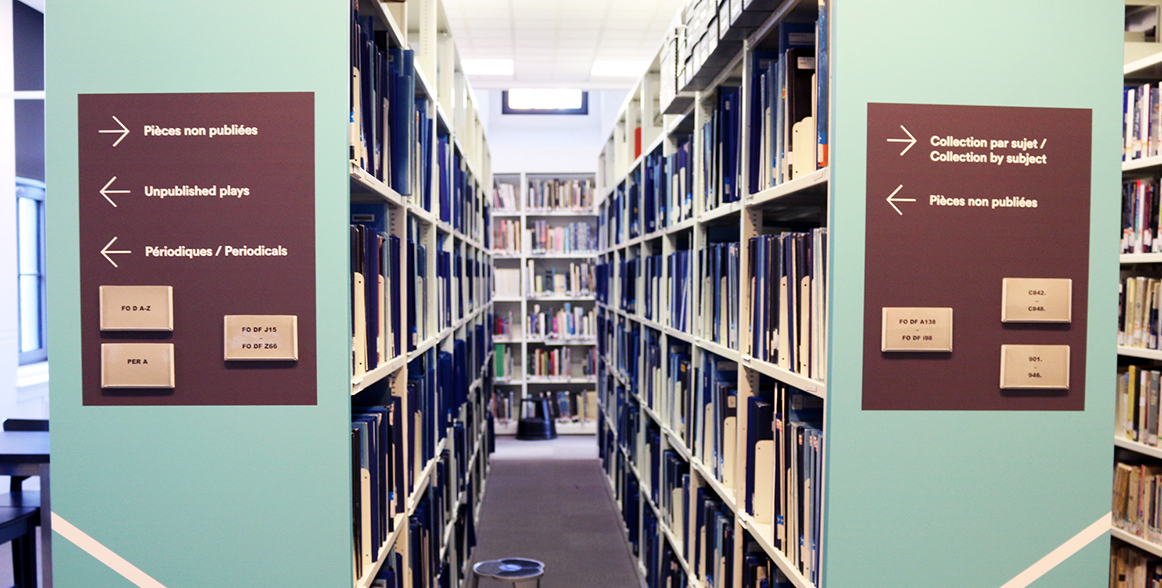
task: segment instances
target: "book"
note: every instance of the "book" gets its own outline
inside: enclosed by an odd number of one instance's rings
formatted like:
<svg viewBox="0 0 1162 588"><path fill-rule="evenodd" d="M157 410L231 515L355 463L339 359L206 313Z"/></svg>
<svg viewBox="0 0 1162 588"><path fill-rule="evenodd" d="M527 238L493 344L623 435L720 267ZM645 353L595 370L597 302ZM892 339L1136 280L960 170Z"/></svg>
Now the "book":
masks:
<svg viewBox="0 0 1162 588"><path fill-rule="evenodd" d="M388 142L390 151L390 174L388 184L398 193L405 196L413 193L412 180L415 174L413 167L417 164L416 151L416 129L414 121L417 105L415 94L414 51L391 47L387 52L387 71L389 72L390 102L394 107L390 108L390 138Z"/></svg>

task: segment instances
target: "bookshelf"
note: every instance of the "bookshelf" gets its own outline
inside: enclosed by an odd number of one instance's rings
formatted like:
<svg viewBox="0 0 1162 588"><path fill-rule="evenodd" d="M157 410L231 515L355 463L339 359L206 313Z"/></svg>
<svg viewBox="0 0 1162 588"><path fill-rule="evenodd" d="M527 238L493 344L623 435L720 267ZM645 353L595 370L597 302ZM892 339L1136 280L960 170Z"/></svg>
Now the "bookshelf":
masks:
<svg viewBox="0 0 1162 588"><path fill-rule="evenodd" d="M136 6L65 3L46 26L62 41L49 48L47 67L53 78L46 139L60 192L48 225L63 238L50 248L50 266L59 281L52 298L54 353L54 513L123 559L109 559L73 537L57 535L53 566L58 584L120 585L131 567L161 583L368 587L391 569L390 586L463 585L489 466L492 348L491 167L488 142L439 0L332 2L293 6L261 0L172 4L166 14L181 21L181 35ZM173 333L98 332L91 275L103 285L173 284ZM173 388L135 388L119 394L101 387L100 345L122 342L173 343ZM282 317L296 315L297 336L271 335L264 345L285 355L238 363L230 334L223 343L223 316ZM141 187L194 184L250 188L236 198L146 200ZM107 171L126 183L115 207L102 211L86 204L92 175ZM116 265L99 249L88 252L76 228L118 231ZM152 259L146 248L163 246L179 251L237 249L237 259ZM99 132L112 114L129 130L117 148ZM253 34L256 14L262 14L262 35ZM151 135L149 125L177 131ZM238 62L268 64L237 69Z"/></svg>
<svg viewBox="0 0 1162 588"><path fill-rule="evenodd" d="M596 347L595 300L591 286L573 288L579 282L587 285L596 253L597 228L593 204L594 174L542 173L493 174L493 258L498 274L493 330L497 374L512 374L502 380L498 377L494 412L497 434L515 434L522 399L548 394L560 416L555 425L559 434L592 434L597 430L594 411ZM550 370L539 369L540 375L530 373L532 366L560 365L562 369ZM566 276L565 284L549 284L548 274Z"/></svg>
<svg viewBox="0 0 1162 588"><path fill-rule="evenodd" d="M1100 370L1114 368L1113 337L1098 326L1113 320L1110 305L1079 301L1104 300L1115 270L1107 231L1114 223L1112 162L1100 155L1118 139L1101 125L1119 120L1115 106L1101 93L1074 87L1065 95L1040 89L1023 66L994 66L1020 48L1007 40L1022 17L997 2L970 10L893 1L891 8L911 15L906 23L851 3L743 2L738 5L687 1L654 61L626 99L597 162L600 259L598 264L599 442L603 464L647 585L746 585L758 570L796 588L854 585L906 573L914 581L953 585L1095 585L1106 582L1110 555L1101 523L1108 520L1108 403L1092 402L1111 386ZM1073 249L1084 263L1072 327L1004 326L998 321L1001 283L970 302L947 290L938 295L912 295L911 289L934 279L967 288L965 275L1057 275L1050 263L1027 267L999 261L1003 253L931 260L914 241L891 258L912 275L877 266L877 235L970 225L1003 242L993 219L933 215L927 201L899 213L906 225L888 225L897 215L873 185L905 147L882 141L908 119L880 123L875 109L887 102L905 109L962 105L1085 109L1092 117L1092 157L1074 166L1090 183L1068 207L1092 211L1079 230L1089 238ZM1072 68L1067 30L1105 40L1088 55L1083 79L1111 81L1119 51L1116 7L1098 8L1028 32L1041 49L1033 77L1064 75ZM1082 351L1068 392L1043 395L999 390L1000 345L1041 342L1068 334ZM881 307L876 292L890 291L901 306L955 306L957 343L947 356L893 355L880 350ZM808 279L798 293L753 284L751 275L772 270L787 250ZM936 407L922 397L885 409L873 399L896 389L966 391L974 401ZM812 57L817 71L805 73L808 109L768 105L788 87L787 62L802 70ZM1050 571L1033 565L1072 537L1079 550ZM977 23L991 43L957 47L958 21ZM937 150L917 143L908 169L891 168L906 178ZM962 114L940 117L915 138L935 141L937 125L976 115L969 106ZM910 372L912 380L886 381L877 370L885 363ZM998 490L967 500L952 489L961 484ZM815 23L823 9L826 48L820 52ZM1051 5L1037 2L1017 10L1030 18ZM920 384L922 372L946 374L941 384ZM793 313L769 305L797 294ZM892 548L874 548L867 537L891 537ZM968 386L951 374L988 374ZM979 20L991 7L1006 12L1006 18ZM963 561L987 562L988 571L964 569ZM779 453L788 430L796 453ZM799 43L817 47L789 53Z"/></svg>
<svg viewBox="0 0 1162 588"><path fill-rule="evenodd" d="M1153 561L1162 554L1162 542L1128 507L1139 500L1162 460L1162 452L1157 445L1157 394L1154 389L1162 353L1157 347L1157 322L1150 318L1154 305L1150 293L1159 275L1162 259L1154 242L1158 231L1152 201L1157 199L1160 164L1156 142L1159 135L1154 123L1136 118L1141 109L1153 109L1160 77L1157 65L1162 54L1155 54L1129 62L1123 67L1125 104L1122 125L1122 181L1118 347L1118 383L1115 395L1115 462L1114 492L1112 574L1132 574L1134 569L1154 569ZM1152 516L1152 506L1145 502L1137 509L1146 517ZM1149 45L1126 42L1126 56L1131 55L1131 45ZM1142 89L1152 89L1155 95L1146 96Z"/></svg>

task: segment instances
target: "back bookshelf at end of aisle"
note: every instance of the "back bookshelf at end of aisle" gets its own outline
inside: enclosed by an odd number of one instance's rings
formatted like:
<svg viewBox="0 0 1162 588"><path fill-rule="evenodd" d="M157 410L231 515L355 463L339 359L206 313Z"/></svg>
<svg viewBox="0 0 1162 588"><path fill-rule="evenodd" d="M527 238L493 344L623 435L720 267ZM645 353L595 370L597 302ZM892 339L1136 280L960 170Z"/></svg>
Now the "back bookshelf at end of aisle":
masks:
<svg viewBox="0 0 1162 588"><path fill-rule="evenodd" d="M497 388L494 411L498 434L515 434L517 420L532 406L522 407L523 399L549 398L559 434L593 434L596 421L596 319L594 305L594 258L597 246L592 174L495 174L493 202L493 257L496 267L495 313L493 318L494 358Z"/></svg>
<svg viewBox="0 0 1162 588"><path fill-rule="evenodd" d="M826 137L826 74L812 78L817 63L826 72L827 6L811 4L778 14L757 7L736 38L750 37L747 52L738 43L724 62L706 66L713 74L675 75L667 68L698 67L676 59L672 45L689 39L690 22L670 36L662 52L627 99L599 161L600 259L597 268L600 421L598 434L604 466L622 506L628 534L650 586L746 585L819 586L821 572L827 340L828 184ZM683 17L707 7L706 2L689 2Z"/></svg>
<svg viewBox="0 0 1162 588"><path fill-rule="evenodd" d="M489 155L478 116L446 24L426 17L440 12L436 0L423 0L417 4L353 3L351 38L352 69L350 146L351 382L351 446L354 586L459 585L464 579L488 465L491 392L492 263L490 250ZM420 11L418 38L408 39L403 33L410 9ZM442 35L449 42L425 43Z"/></svg>

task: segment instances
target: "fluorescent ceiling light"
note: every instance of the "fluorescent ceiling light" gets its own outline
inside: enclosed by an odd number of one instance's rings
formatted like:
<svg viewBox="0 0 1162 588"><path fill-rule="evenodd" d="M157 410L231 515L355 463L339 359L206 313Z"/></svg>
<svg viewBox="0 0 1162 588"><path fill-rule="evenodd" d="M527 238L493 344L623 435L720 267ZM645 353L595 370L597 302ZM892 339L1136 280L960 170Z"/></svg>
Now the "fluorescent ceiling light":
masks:
<svg viewBox="0 0 1162 588"><path fill-rule="evenodd" d="M514 62L510 59L462 59L461 64L465 73L469 75L488 75L505 76L514 74Z"/></svg>
<svg viewBox="0 0 1162 588"><path fill-rule="evenodd" d="M583 106L582 91L577 89L509 89L508 94L508 104L510 108L517 110L561 110L565 109L574 110L579 109Z"/></svg>
<svg viewBox="0 0 1162 588"><path fill-rule="evenodd" d="M597 77L637 77L643 74L648 64L644 61L604 60L594 60L590 75Z"/></svg>

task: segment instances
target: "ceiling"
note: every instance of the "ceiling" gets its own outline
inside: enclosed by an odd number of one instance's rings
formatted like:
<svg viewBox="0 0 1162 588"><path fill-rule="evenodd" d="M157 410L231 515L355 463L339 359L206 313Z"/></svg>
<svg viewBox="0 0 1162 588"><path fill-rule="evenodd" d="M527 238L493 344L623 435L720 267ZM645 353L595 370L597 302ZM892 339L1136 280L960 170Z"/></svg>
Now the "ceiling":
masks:
<svg viewBox="0 0 1162 588"><path fill-rule="evenodd" d="M594 60L627 60L650 61L657 53L684 0L443 0L445 10L461 59L514 59L514 76L470 76L473 87L538 87L627 88L633 85L637 78L593 77L590 72Z"/></svg>

